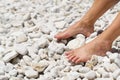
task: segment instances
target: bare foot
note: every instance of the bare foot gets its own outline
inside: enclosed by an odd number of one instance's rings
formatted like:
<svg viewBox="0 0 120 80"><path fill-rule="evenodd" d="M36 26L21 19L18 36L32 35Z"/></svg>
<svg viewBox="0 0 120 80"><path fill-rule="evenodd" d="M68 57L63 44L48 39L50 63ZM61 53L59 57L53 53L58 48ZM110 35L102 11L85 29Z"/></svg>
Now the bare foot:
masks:
<svg viewBox="0 0 120 80"><path fill-rule="evenodd" d="M90 42L79 48L69 51L65 53L69 61L73 61L72 62L77 64L81 62L85 62L91 58L93 54L94 55L104 56L107 51L111 49L111 45L113 44L108 41L106 41L99 37L97 37L97 38Z"/></svg>
<svg viewBox="0 0 120 80"><path fill-rule="evenodd" d="M81 34L80 33L86 36L87 37L94 31L94 27L92 26L95 24L91 24L81 21L76 22L74 25L72 25L67 29L65 31L61 32L56 35L55 34L55 38L60 39L65 39L73 36L77 34Z"/></svg>

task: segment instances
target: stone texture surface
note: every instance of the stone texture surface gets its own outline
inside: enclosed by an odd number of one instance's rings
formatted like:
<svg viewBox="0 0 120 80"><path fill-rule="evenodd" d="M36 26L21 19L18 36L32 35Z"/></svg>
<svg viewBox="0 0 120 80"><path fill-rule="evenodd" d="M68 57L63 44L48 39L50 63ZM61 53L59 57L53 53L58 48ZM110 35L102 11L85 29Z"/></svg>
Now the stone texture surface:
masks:
<svg viewBox="0 0 120 80"><path fill-rule="evenodd" d="M120 10L119 7L120 3L113 7L105 14L99 19L96 22L94 26L94 32L87 38L83 35L82 34L78 34L69 39L57 41L54 37L54 35L59 32L63 31L69 27L77 21L81 19L81 18L86 12L89 9L93 2L93 0L0 0L0 80L120 80L120 37L117 38L114 42L112 46L114 49L111 53L110 51L106 52L107 55L103 57L101 56L92 56L91 60L87 61L87 63L82 63L82 61L79 65L75 65L69 62L65 56L64 53L66 51L77 48L91 41L97 37L100 33L102 33L113 20L116 15ZM98 46L100 45L96 45L96 47Z"/></svg>

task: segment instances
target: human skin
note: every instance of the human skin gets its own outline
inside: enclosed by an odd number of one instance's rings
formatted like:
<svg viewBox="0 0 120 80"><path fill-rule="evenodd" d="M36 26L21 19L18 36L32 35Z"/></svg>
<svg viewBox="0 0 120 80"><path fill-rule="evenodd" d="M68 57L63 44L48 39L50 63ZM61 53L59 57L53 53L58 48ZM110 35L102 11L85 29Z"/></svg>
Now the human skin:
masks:
<svg viewBox="0 0 120 80"><path fill-rule="evenodd" d="M81 62L85 62L90 59L92 55L97 55L104 56L107 51L111 49L112 43L120 34L120 12L117 17L115 19L111 25L109 25L109 28L105 30L105 31L92 41L76 49L69 51L65 53L69 61L76 63L76 64ZM95 0L92 6L88 11L83 17L83 18L70 27L64 31L59 33L56 36L55 34L55 38L60 39L64 39L68 38L72 36L80 33L86 36L87 37L93 32L94 28L93 26L97 19L105 13L106 11L120 1L116 0ZM96 48L96 45L100 45L98 46ZM113 33L114 31L114 35Z"/></svg>
<svg viewBox="0 0 120 80"><path fill-rule="evenodd" d="M81 62L85 62L91 58L93 54L94 55L97 55L102 56L106 55L106 52L111 49L112 44L115 39L120 35L120 11L119 13L115 19L109 27L102 33L96 38L92 41L76 49L69 51L65 53L69 61L71 61L77 64ZM97 44L97 48L96 46Z"/></svg>
<svg viewBox="0 0 120 80"><path fill-rule="evenodd" d="M92 6L88 11L82 18L83 19L81 19L77 22L69 27L69 28L62 32L60 32L54 36L56 37L54 38L61 39L66 39L80 33L85 35L87 37L92 33L94 32L94 24L99 17L103 15L106 11L117 3L118 3L118 0L95 0Z"/></svg>

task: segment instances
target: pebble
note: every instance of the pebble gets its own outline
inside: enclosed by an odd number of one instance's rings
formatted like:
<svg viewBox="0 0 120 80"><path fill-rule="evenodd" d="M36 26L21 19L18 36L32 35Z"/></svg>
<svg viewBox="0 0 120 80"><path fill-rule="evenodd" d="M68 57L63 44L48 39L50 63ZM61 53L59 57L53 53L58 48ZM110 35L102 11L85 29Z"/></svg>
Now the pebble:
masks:
<svg viewBox="0 0 120 80"><path fill-rule="evenodd" d="M5 73L3 69L4 68L0 68L0 75L4 75Z"/></svg>
<svg viewBox="0 0 120 80"><path fill-rule="evenodd" d="M8 73L12 76L16 76L17 74L17 70L14 69L12 70Z"/></svg>
<svg viewBox="0 0 120 80"><path fill-rule="evenodd" d="M25 70L25 75L29 78L34 78L38 77L38 72L32 69L33 68L28 68L26 69Z"/></svg>
<svg viewBox="0 0 120 80"><path fill-rule="evenodd" d="M57 33L57 32L66 30L71 25L80 20L80 18L84 15L88 8L92 5L93 1L94 0L23 0L9 0L0 0L0 11L1 9L0 16L0 70L0 80L120 80L120 62L119 47L120 37L114 41L112 45L113 51L108 51L106 56L92 56L92 58L85 64L86 63L81 63L77 65L73 64L69 61L67 59L64 53L66 51L77 48L93 40L106 29L106 25L112 22L114 17L119 10L118 9L120 2L98 20L94 27L94 31L89 37L85 38L85 36L81 34L78 34L69 39L63 40L58 40L54 37Z"/></svg>
<svg viewBox="0 0 120 80"><path fill-rule="evenodd" d="M13 70L13 66L14 68L13 64L9 63L8 62L4 68L5 73L6 72L11 72L9 71Z"/></svg>
<svg viewBox="0 0 120 80"><path fill-rule="evenodd" d="M87 79L94 80L96 76L96 73L93 71L89 71L89 72L85 74L85 76Z"/></svg>
<svg viewBox="0 0 120 80"><path fill-rule="evenodd" d="M120 74L120 69L116 69L113 73L114 74L112 74L114 79L116 79Z"/></svg>
<svg viewBox="0 0 120 80"><path fill-rule="evenodd" d="M66 75L70 78L68 79L74 80L78 78L80 77L78 76L80 76L78 72L71 72Z"/></svg>
<svg viewBox="0 0 120 80"><path fill-rule="evenodd" d="M84 45L85 41L85 37L83 36L78 36L78 37L68 42L67 47L70 49L75 49L83 45Z"/></svg>
<svg viewBox="0 0 120 80"><path fill-rule="evenodd" d="M43 72L45 69L46 68L48 67L48 62L46 61L41 61L38 63L33 63L32 65L33 69L37 71L38 72Z"/></svg>
<svg viewBox="0 0 120 80"><path fill-rule="evenodd" d="M28 40L27 36L23 33L21 34L19 34L16 38L16 42L19 43L26 42Z"/></svg>
<svg viewBox="0 0 120 80"><path fill-rule="evenodd" d="M22 44L19 44L15 45L15 51L20 54L22 55L26 55L28 51L27 50L26 46Z"/></svg>
<svg viewBox="0 0 120 80"><path fill-rule="evenodd" d="M118 77L117 78L116 80L120 80L120 76Z"/></svg>
<svg viewBox="0 0 120 80"><path fill-rule="evenodd" d="M3 60L6 62L8 62L16 57L17 57L18 53L16 51L12 51L8 53L3 57Z"/></svg>
<svg viewBox="0 0 120 80"><path fill-rule="evenodd" d="M111 78L96 78L98 79L94 79L97 80L114 80Z"/></svg>
<svg viewBox="0 0 120 80"><path fill-rule="evenodd" d="M86 67L81 67L83 68L79 68L79 72L82 73L86 73L90 71L90 68Z"/></svg>
<svg viewBox="0 0 120 80"><path fill-rule="evenodd" d="M115 62L118 66L120 69L120 59L116 58L115 61Z"/></svg>
<svg viewBox="0 0 120 80"><path fill-rule="evenodd" d="M36 40L36 45L37 43L39 47L42 48L43 48L48 45L48 41L49 42L47 38L43 37L41 37L37 42Z"/></svg>
<svg viewBox="0 0 120 80"><path fill-rule="evenodd" d="M0 75L0 80L9 80L9 78L8 77L4 75Z"/></svg>
<svg viewBox="0 0 120 80"><path fill-rule="evenodd" d="M63 29L65 27L66 23L65 21L61 21L59 22L55 22L55 24L56 28L61 29Z"/></svg>

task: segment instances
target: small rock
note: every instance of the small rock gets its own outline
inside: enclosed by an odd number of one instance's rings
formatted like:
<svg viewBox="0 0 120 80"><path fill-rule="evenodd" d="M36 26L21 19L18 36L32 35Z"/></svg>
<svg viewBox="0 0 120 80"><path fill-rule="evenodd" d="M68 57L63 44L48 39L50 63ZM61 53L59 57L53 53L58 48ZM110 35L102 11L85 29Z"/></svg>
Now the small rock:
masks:
<svg viewBox="0 0 120 80"><path fill-rule="evenodd" d="M120 69L116 69L112 74L114 79L116 79L120 74Z"/></svg>
<svg viewBox="0 0 120 80"><path fill-rule="evenodd" d="M94 80L96 76L96 73L93 71L89 71L89 72L85 74L85 76L87 79Z"/></svg>
<svg viewBox="0 0 120 80"><path fill-rule="evenodd" d="M33 63L32 65L33 69L39 72L43 72L44 71L47 66L48 68L48 63L46 61L42 61L38 63Z"/></svg>
<svg viewBox="0 0 120 80"><path fill-rule="evenodd" d="M37 42L36 40L36 45L37 43L39 47L42 48L43 48L48 45L49 42L47 38L43 37L41 37Z"/></svg>
<svg viewBox="0 0 120 80"><path fill-rule="evenodd" d="M11 72L9 71L13 70L14 65L10 63L6 63L8 64L4 67L4 71L7 72Z"/></svg>
<svg viewBox="0 0 120 80"><path fill-rule="evenodd" d="M27 55L23 56L23 58L24 62L28 65L31 65L32 59L28 56Z"/></svg>
<svg viewBox="0 0 120 80"><path fill-rule="evenodd" d="M9 80L9 78L8 77L4 75L0 75L0 80Z"/></svg>
<svg viewBox="0 0 120 80"><path fill-rule="evenodd" d="M120 80L120 76L118 77L117 78L116 80Z"/></svg>
<svg viewBox="0 0 120 80"><path fill-rule="evenodd" d="M97 64L98 60L98 56L95 55L94 54L90 60L86 62L85 66L91 68L91 69Z"/></svg>
<svg viewBox="0 0 120 80"><path fill-rule="evenodd" d="M3 69L4 68L0 68L0 75L4 75L5 73Z"/></svg>
<svg viewBox="0 0 120 80"><path fill-rule="evenodd" d="M82 73L86 73L90 71L90 68L86 67L81 67L80 69L79 67L79 72Z"/></svg>
<svg viewBox="0 0 120 80"><path fill-rule="evenodd" d="M28 52L26 47L22 44L19 44L15 45L15 51L22 55L28 54L26 53Z"/></svg>
<svg viewBox="0 0 120 80"><path fill-rule="evenodd" d="M25 75L29 78L34 78L38 77L38 72L34 70L33 69L28 67L29 68L25 69Z"/></svg>
<svg viewBox="0 0 120 80"><path fill-rule="evenodd" d="M12 51L8 53L3 57L3 60L6 62L8 62L16 57L18 54L16 51Z"/></svg>
<svg viewBox="0 0 120 80"><path fill-rule="evenodd" d="M17 70L14 69L12 70L8 73L12 76L16 76L17 74Z"/></svg>
<svg viewBox="0 0 120 80"><path fill-rule="evenodd" d="M61 21L59 22L55 22L55 24L56 28L61 29L63 29L65 27L66 23L65 21Z"/></svg>
<svg viewBox="0 0 120 80"><path fill-rule="evenodd" d="M119 66L120 69L120 59L116 58L114 62Z"/></svg>
<svg viewBox="0 0 120 80"><path fill-rule="evenodd" d="M58 42L53 41L49 44L48 49L49 49L49 52L48 55L50 55L51 56L51 54L55 54L55 53L62 54L64 50L65 47L65 44L62 43L57 43ZM53 55L52 55L53 56Z"/></svg>
<svg viewBox="0 0 120 80"><path fill-rule="evenodd" d="M69 49L75 49L83 45L84 45L85 41L85 37L77 37L77 38L70 41L69 41L67 45Z"/></svg>
<svg viewBox="0 0 120 80"><path fill-rule="evenodd" d="M16 38L16 42L19 43L26 42L28 40L27 36L23 33L21 34L19 34Z"/></svg>
<svg viewBox="0 0 120 80"><path fill-rule="evenodd" d="M66 75L69 77L69 80L74 80L78 78L79 78L80 74L77 72L71 72Z"/></svg>
<svg viewBox="0 0 120 80"><path fill-rule="evenodd" d="M97 78L94 80L114 80L111 78Z"/></svg>

